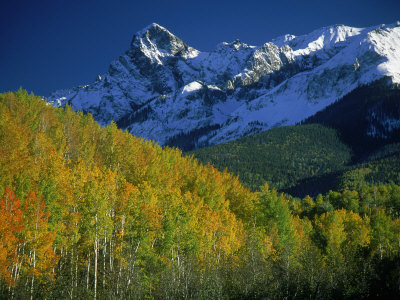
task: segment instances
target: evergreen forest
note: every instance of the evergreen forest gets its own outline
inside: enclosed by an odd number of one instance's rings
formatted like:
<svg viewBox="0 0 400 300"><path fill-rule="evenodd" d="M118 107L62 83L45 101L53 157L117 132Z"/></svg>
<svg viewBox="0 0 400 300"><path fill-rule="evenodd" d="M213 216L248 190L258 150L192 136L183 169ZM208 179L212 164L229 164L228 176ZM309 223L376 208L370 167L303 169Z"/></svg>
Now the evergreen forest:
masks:
<svg viewBox="0 0 400 300"><path fill-rule="evenodd" d="M193 155L204 164L209 163L221 170L227 168L229 172L239 176L240 181L247 187L255 191L266 182L273 188L297 197L324 194L332 190L343 190L343 188L355 188L364 184L375 185L392 183L400 184L400 131L395 125L390 133L377 118L398 120L400 116L400 87L389 83L388 77L358 88L300 124L275 128L226 143L198 149L185 153L185 155ZM367 134L372 125L379 130L379 135L375 137Z"/></svg>

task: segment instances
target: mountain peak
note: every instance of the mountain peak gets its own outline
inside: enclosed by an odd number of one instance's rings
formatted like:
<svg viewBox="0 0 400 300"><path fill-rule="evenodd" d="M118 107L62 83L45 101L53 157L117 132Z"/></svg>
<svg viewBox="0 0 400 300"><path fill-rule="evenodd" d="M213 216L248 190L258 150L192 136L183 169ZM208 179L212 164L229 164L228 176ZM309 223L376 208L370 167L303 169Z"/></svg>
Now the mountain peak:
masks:
<svg viewBox="0 0 400 300"><path fill-rule="evenodd" d="M188 47L182 40L160 25L156 23L152 23L134 35L131 44L131 48L135 49L140 48L156 49L163 52L166 52L172 55L175 55L183 50L187 49Z"/></svg>
<svg viewBox="0 0 400 300"><path fill-rule="evenodd" d="M75 109L90 112L103 125L115 120L118 126L145 138L155 140L162 144L177 145L182 142L190 144L187 148L220 143L273 127L294 124L305 119L331 104L358 87L375 81L389 75L395 83L400 83L400 29L397 24L385 26L375 26L363 29L340 25L324 27L301 36L285 35L259 47L250 46L239 41L219 44L212 52L200 52L188 46L179 38L160 25L153 23L134 35L130 49L111 64L108 72L89 86L55 92L48 100L57 105L68 103ZM359 67L353 68L356 60Z"/></svg>
<svg viewBox="0 0 400 300"><path fill-rule="evenodd" d="M149 33L154 32L166 32L170 34L171 34L166 28L156 23L152 23L150 24L142 29L142 30L137 33L139 35L143 36Z"/></svg>

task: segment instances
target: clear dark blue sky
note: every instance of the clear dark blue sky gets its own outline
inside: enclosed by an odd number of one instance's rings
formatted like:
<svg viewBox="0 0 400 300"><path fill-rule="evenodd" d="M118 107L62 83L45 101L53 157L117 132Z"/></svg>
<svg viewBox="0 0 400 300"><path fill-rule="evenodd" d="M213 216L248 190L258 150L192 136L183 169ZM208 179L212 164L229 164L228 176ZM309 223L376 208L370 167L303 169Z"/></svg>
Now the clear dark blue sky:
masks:
<svg viewBox="0 0 400 300"><path fill-rule="evenodd" d="M345 24L350 26L363 27L384 23L388 24L400 20L400 0L317 0L313 1L265 0L178 0L134 0L128 1L116 0L112 1L94 0L3 0L0 5L0 92L15 90L20 86L39 95L47 95L53 90L89 83L95 79L96 75L106 71L110 62L126 50L134 33L153 22L159 23L181 38L188 44L200 50L207 51L212 50L218 43L237 39L253 45L260 45L280 35L288 33L298 35L307 33L320 27L336 24Z"/></svg>

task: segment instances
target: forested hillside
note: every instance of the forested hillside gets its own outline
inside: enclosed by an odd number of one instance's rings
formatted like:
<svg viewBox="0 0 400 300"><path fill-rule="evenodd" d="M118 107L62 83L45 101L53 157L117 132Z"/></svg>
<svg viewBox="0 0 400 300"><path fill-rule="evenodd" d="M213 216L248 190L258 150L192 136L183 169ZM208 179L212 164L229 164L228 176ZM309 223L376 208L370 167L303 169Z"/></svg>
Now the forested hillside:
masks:
<svg viewBox="0 0 400 300"><path fill-rule="evenodd" d="M301 197L326 193L330 190L341 190L345 187L355 188L363 184L386 184L391 183L400 184L400 144L393 141L399 137L395 136L390 140L379 141L368 137L351 139L348 133L345 139L346 129L340 130L319 124L304 124L300 125L276 128L257 134L223 144L199 149L187 153L184 155L192 155L204 164L209 163L221 170L226 169L239 177L240 181L251 190L256 191L267 181L272 187L295 196Z"/></svg>
<svg viewBox="0 0 400 300"><path fill-rule="evenodd" d="M390 79L386 77L373 83L357 88L334 103L305 120L302 124L321 124L336 129L342 140L346 144L351 147L358 159L370 154L385 145L400 142L400 127L399 123L400 115L400 85L392 83Z"/></svg>
<svg viewBox="0 0 400 300"><path fill-rule="evenodd" d="M279 127L257 134L223 144L199 149L189 152L204 163L211 163L222 171L225 167L230 172L238 175L242 183L255 191L266 182L273 188L282 189L288 189L294 187L302 180L313 177L317 177L343 169L351 160L352 150L340 140L335 130L320 125L314 124L312 125Z"/></svg>
<svg viewBox="0 0 400 300"><path fill-rule="evenodd" d="M215 299L350 298L394 297L399 294L400 266L400 187L394 184L371 186L355 183L353 191L343 186L343 191L299 199L281 194L265 185L256 193L242 186L237 177L200 163L192 157L183 157L179 149L164 148L117 129L115 124L102 128L88 115L73 112L68 106L63 109L51 107L39 98L21 91L0 95L0 291L2 299L89 299L188 298ZM331 137L333 150L323 147L311 156L330 157L327 164L317 159L308 172L320 172L318 168L335 168L346 163L350 157L349 149L336 141L335 131L313 125L304 128L315 128ZM303 162L305 171L312 158L308 158ZM283 145L279 153L291 153Z"/></svg>

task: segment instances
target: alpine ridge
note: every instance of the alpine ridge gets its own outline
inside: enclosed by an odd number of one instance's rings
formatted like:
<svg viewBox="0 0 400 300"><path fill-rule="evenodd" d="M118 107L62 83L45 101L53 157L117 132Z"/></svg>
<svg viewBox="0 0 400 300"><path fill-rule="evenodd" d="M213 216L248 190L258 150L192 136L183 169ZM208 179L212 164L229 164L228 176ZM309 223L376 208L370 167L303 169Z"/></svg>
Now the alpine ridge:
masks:
<svg viewBox="0 0 400 300"><path fill-rule="evenodd" d="M54 92L46 100L57 106L71 105L74 109L90 113L102 125L115 121L120 128L126 129L135 135L156 141L162 145L178 146L185 150L221 143L279 126L296 124L320 111L357 88L367 85L385 77L389 78L389 85L400 84L400 22L389 25L382 25L365 28L357 28L340 25L325 27L302 36L285 35L259 46L252 46L237 40L230 43L220 43L212 52L202 52L191 47L160 25L153 23L134 35L128 50L111 64L107 72L101 75L91 84ZM400 122L389 122L390 128L400 128ZM365 134L374 134L375 130L371 129Z"/></svg>

